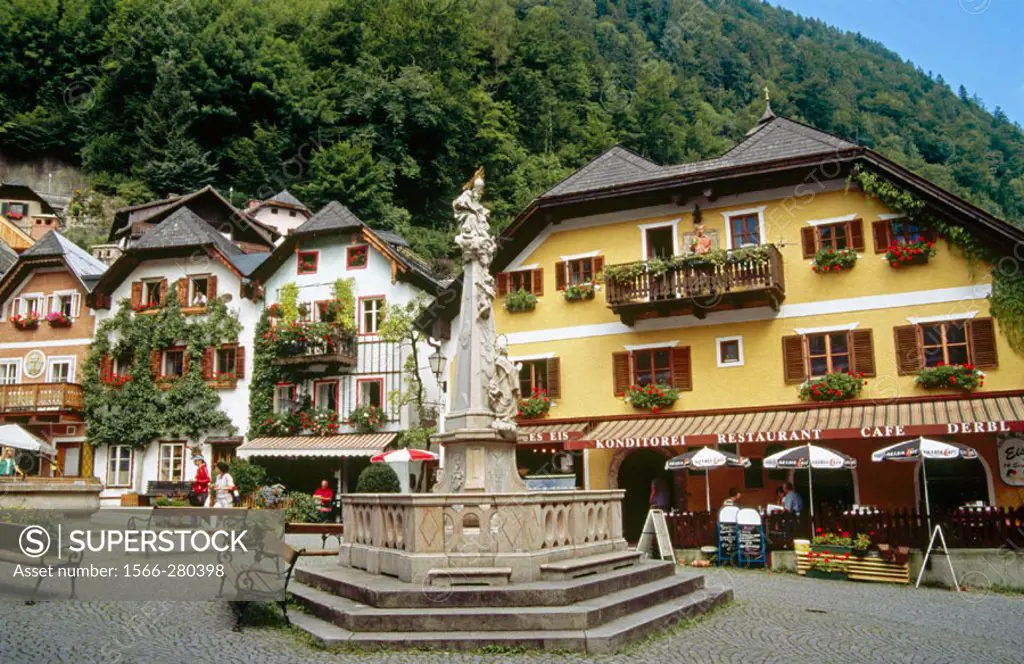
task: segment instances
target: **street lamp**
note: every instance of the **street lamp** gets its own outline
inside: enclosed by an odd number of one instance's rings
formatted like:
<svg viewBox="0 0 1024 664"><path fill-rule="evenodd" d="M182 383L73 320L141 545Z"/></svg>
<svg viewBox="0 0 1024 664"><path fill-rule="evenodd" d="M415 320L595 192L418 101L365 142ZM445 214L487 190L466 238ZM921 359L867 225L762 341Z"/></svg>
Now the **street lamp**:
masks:
<svg viewBox="0 0 1024 664"><path fill-rule="evenodd" d="M441 377L445 372L447 362L447 358L441 351L439 346L428 358L429 365L439 384L441 383Z"/></svg>

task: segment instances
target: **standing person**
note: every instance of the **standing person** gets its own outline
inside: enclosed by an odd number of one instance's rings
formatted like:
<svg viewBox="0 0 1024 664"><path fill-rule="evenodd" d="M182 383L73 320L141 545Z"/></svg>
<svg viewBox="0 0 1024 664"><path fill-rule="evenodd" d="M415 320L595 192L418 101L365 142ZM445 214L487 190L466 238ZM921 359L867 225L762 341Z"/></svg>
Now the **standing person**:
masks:
<svg viewBox="0 0 1024 664"><path fill-rule="evenodd" d="M13 448L8 447L4 449L2 458L0 458L0 476L12 476L19 475L23 476L24 474L18 466L15 460Z"/></svg>
<svg viewBox="0 0 1024 664"><path fill-rule="evenodd" d="M318 501L318 509L319 515L322 521L327 521L333 508L334 493L327 479L323 479L320 486L313 494Z"/></svg>
<svg viewBox="0 0 1024 664"><path fill-rule="evenodd" d="M229 472L229 465L222 461L217 464L218 475L215 485L216 494L215 507L220 508L228 508L233 507L236 488L232 477Z"/></svg>
<svg viewBox="0 0 1024 664"><path fill-rule="evenodd" d="M723 502L723 506L737 506L742 495L738 489L734 488L730 488L728 493L729 497Z"/></svg>
<svg viewBox="0 0 1024 664"><path fill-rule="evenodd" d="M197 507L201 507L207 504L209 496L209 486L211 480L207 465L202 457L198 456L193 459L197 468L192 490L192 504Z"/></svg>
<svg viewBox="0 0 1024 664"><path fill-rule="evenodd" d="M787 481L784 486L785 492L783 499L783 507L788 511L795 513L800 513L803 509L803 500L799 493L796 492L792 483Z"/></svg>
<svg viewBox="0 0 1024 664"><path fill-rule="evenodd" d="M651 509L658 509L663 511L667 511L669 507L669 496L667 487L663 478L656 478L651 480L650 503Z"/></svg>

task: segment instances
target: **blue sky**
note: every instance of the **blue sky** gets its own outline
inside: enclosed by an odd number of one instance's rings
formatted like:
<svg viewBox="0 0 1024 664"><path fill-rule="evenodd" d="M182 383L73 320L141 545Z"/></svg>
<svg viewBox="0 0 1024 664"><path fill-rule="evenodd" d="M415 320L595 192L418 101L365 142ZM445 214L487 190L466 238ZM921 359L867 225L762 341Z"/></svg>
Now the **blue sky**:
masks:
<svg viewBox="0 0 1024 664"><path fill-rule="evenodd" d="M999 105L1011 119L1024 125L1024 40L1021 35L1024 25L1024 0L769 0L773 3L804 16L817 18L844 31L858 32L866 37L879 42L926 71L941 75L954 91L963 84L971 94L977 94L991 112Z"/></svg>

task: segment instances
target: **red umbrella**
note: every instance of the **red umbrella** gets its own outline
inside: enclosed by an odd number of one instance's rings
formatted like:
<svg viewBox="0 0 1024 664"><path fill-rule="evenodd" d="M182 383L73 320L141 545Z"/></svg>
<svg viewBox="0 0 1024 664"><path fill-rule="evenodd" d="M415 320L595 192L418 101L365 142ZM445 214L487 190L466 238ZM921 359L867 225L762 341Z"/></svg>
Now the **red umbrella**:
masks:
<svg viewBox="0 0 1024 664"><path fill-rule="evenodd" d="M394 450L371 457L371 463L399 462L418 461L429 461L438 459L438 455L434 453L424 450L409 448Z"/></svg>

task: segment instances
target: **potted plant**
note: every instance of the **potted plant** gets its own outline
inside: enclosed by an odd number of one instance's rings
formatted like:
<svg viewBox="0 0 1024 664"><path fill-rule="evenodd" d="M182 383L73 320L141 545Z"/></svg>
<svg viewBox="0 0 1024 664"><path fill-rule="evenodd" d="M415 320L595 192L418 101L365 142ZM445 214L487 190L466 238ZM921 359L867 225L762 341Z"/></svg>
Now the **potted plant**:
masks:
<svg viewBox="0 0 1024 664"><path fill-rule="evenodd" d="M663 384L650 384L646 386L632 385L626 393L623 399L637 409L645 409L657 414L663 409L670 407L675 403L679 396L679 389Z"/></svg>
<svg viewBox="0 0 1024 664"><path fill-rule="evenodd" d="M966 392L970 392L984 385L985 374L970 364L960 364L948 365L941 363L933 367L926 367L916 373L915 383L926 389L954 389Z"/></svg>
<svg viewBox="0 0 1024 664"><path fill-rule="evenodd" d="M545 389L535 388L529 397L520 399L518 406L518 417L525 419L538 419L544 417L549 411L551 406L551 402Z"/></svg>
<svg viewBox="0 0 1024 664"><path fill-rule="evenodd" d="M382 408L372 405L366 405L357 407L351 411L349 420L351 425L357 429L360 433L371 433L377 431L384 421L384 414Z"/></svg>
<svg viewBox="0 0 1024 664"><path fill-rule="evenodd" d="M934 242L928 241L922 236L918 236L917 241L904 243L894 242L889 246L885 256L891 267L895 268L904 266L925 264L935 253Z"/></svg>
<svg viewBox="0 0 1024 664"><path fill-rule="evenodd" d="M818 378L811 379L800 386L799 397L804 400L821 401L838 401L856 398L860 395L863 388L867 383L862 373L856 374L849 372L834 372Z"/></svg>
<svg viewBox="0 0 1024 664"><path fill-rule="evenodd" d="M504 305L506 310L511 313L531 311L535 309L538 299L533 293L523 289L519 289L509 293L505 297Z"/></svg>
<svg viewBox="0 0 1024 664"><path fill-rule="evenodd" d="M836 580L846 580L848 577L848 571L847 562L850 557L849 553L836 555L828 553L818 553L813 551L807 554L810 565L804 576L811 578L818 578Z"/></svg>
<svg viewBox="0 0 1024 664"><path fill-rule="evenodd" d="M851 535L848 531L840 531L832 532L824 531L822 527L817 527L811 542L811 551L815 553L825 553L835 555L849 554L852 550L853 542Z"/></svg>
<svg viewBox="0 0 1024 664"><path fill-rule="evenodd" d="M278 303L272 303L268 308L268 313L271 318L279 318L283 317L283 310L282 306Z"/></svg>
<svg viewBox="0 0 1024 664"><path fill-rule="evenodd" d="M30 312L26 314L16 314L10 317L11 322L16 329L23 330L33 330L37 328L39 324L39 318L37 313L33 312Z"/></svg>
<svg viewBox="0 0 1024 664"><path fill-rule="evenodd" d="M817 273L833 273L851 269L855 266L858 259L858 255L856 251L852 249L841 249L837 251L832 248L818 250L813 259L811 269Z"/></svg>
<svg viewBox="0 0 1024 664"><path fill-rule="evenodd" d="M300 320L305 320L309 314L309 306L305 303L301 303L297 305L296 310L298 316Z"/></svg>
<svg viewBox="0 0 1024 664"><path fill-rule="evenodd" d="M581 283L571 284L567 285L563 293L565 300L570 302L574 301L589 300L594 298L596 293L596 282L583 282Z"/></svg>
<svg viewBox="0 0 1024 664"><path fill-rule="evenodd" d="M868 551L872 544L872 540L871 538L876 532L872 530L867 534L861 533L857 533L853 539L852 546L852 551L853 555L859 558L863 558L867 556Z"/></svg>
<svg viewBox="0 0 1024 664"><path fill-rule="evenodd" d="M54 311L47 314L46 319L49 325L54 328L65 328L70 327L72 323L72 319L61 311Z"/></svg>

